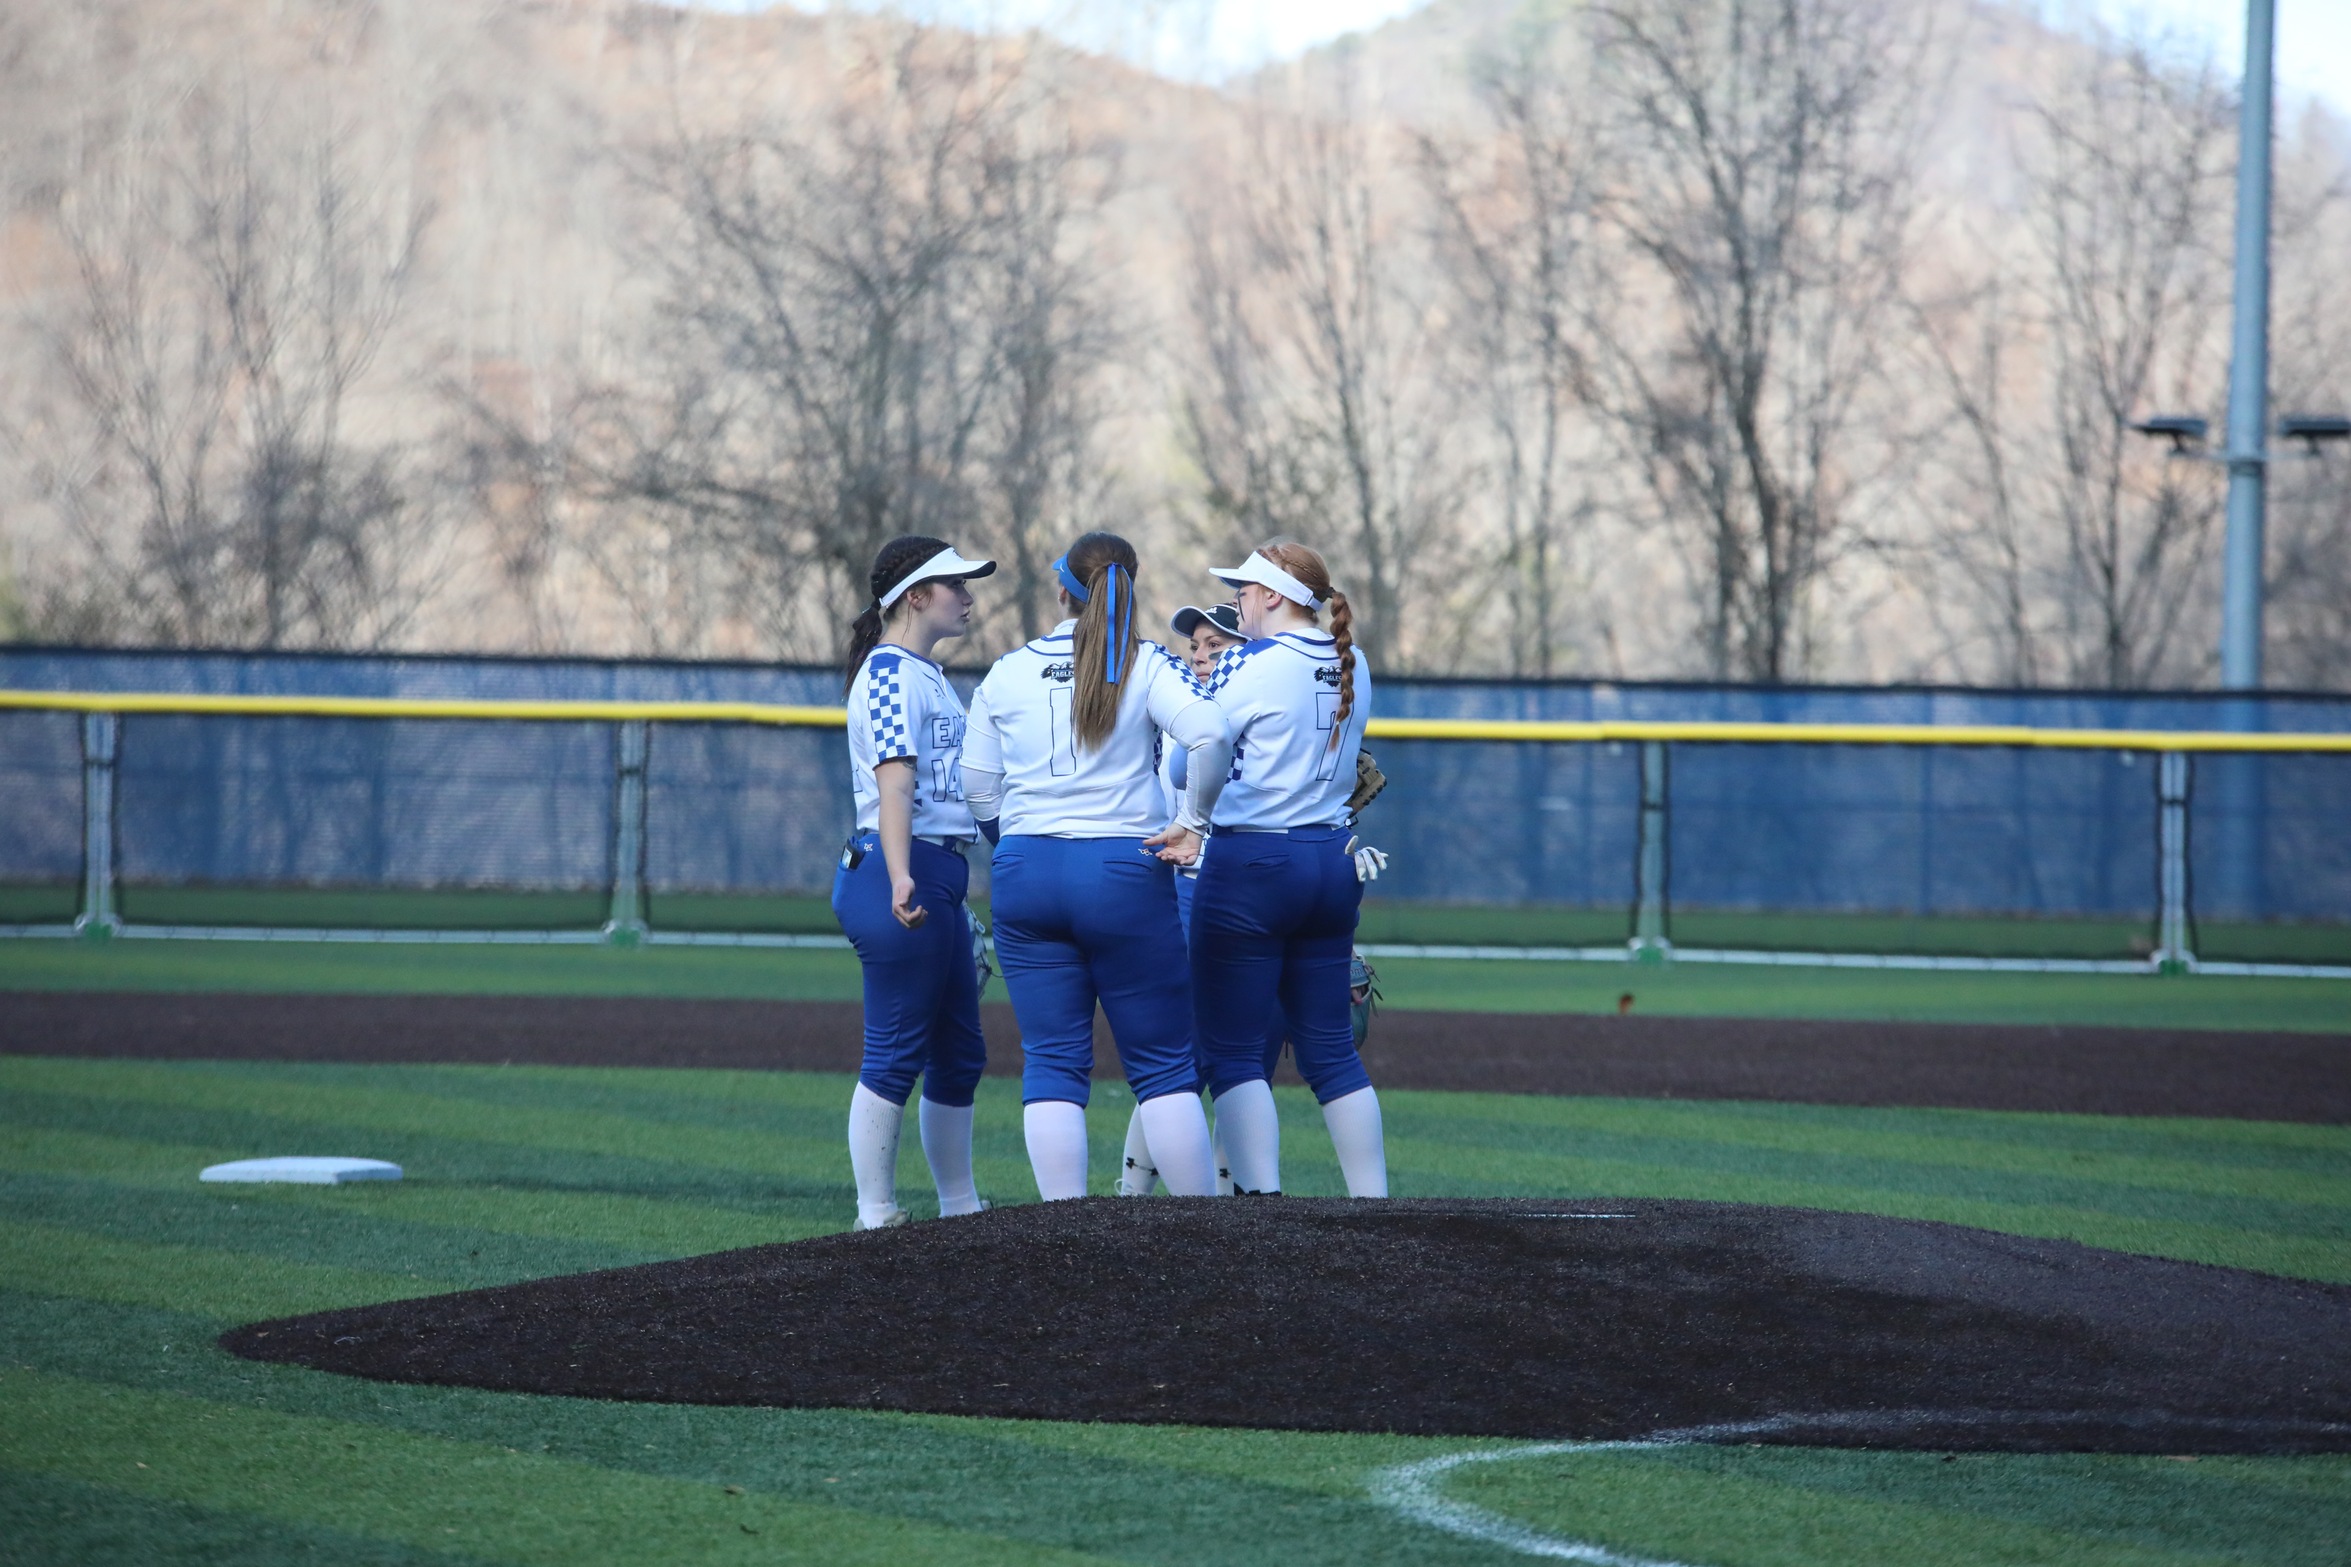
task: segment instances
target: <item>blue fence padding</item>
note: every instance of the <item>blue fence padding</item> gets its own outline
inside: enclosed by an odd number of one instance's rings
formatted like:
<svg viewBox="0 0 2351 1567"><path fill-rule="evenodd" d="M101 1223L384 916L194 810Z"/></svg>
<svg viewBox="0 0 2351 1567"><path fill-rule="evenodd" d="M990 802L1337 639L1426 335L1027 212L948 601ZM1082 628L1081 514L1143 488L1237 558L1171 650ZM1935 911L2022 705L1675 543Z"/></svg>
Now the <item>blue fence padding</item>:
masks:
<svg viewBox="0 0 2351 1567"><path fill-rule="evenodd" d="M0 712L0 879L22 883L68 883L79 879L82 866L82 781L81 718L70 713Z"/></svg>
<svg viewBox="0 0 2351 1567"><path fill-rule="evenodd" d="M1639 747L1624 745L1532 745L1380 741L1374 749L1388 788L1364 815L1362 837L1386 850L1392 859L1377 888L1385 900L1504 904L1544 903L1586 907L1632 904L1639 807Z"/></svg>
<svg viewBox="0 0 2351 1567"><path fill-rule="evenodd" d="M125 883L269 884L582 890L609 885L613 837L614 741L611 725L293 718L234 719L134 714L122 719L117 774L117 866Z"/></svg>
<svg viewBox="0 0 2351 1567"><path fill-rule="evenodd" d="M836 731L665 724L653 727L649 752L646 884L651 891L810 892L827 889L850 823L851 798L842 738Z"/></svg>
<svg viewBox="0 0 2351 1567"><path fill-rule="evenodd" d="M1670 884L1675 904L1750 910L2123 914L2149 914L2156 908L2155 767L2152 756L2090 752L1740 745L1674 747L1670 758Z"/></svg>
<svg viewBox="0 0 2351 1567"><path fill-rule="evenodd" d="M612 725L129 716L122 721L117 856L126 882L584 889L607 884L615 835ZM2151 917L2155 904L2155 760L2149 755L1911 747L1671 746L1671 899L1678 908ZM1637 836L1640 746L1382 741L1374 748L1392 783L1363 826L1393 857L1382 897L1435 902L1630 907ZM1389 680L1378 687L1383 716L1719 719L2351 731L2351 698ZM744 701L830 705L840 684L832 669L572 659L149 653L0 648L0 687L210 693ZM822 892L828 885L850 808L839 732L656 724L648 764L647 886L651 891ZM2351 757L2201 757L2194 762L2191 870L2201 919L2351 921ZM70 714L0 713L0 882L71 882L81 865L80 721Z"/></svg>

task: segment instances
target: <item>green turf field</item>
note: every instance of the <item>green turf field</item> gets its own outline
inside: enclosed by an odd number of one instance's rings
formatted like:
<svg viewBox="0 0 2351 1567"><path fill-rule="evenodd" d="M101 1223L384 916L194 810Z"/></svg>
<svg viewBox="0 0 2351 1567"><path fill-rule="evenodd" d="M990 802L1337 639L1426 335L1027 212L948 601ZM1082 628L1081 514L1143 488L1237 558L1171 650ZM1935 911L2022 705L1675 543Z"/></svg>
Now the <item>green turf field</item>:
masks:
<svg viewBox="0 0 2351 1567"><path fill-rule="evenodd" d="M609 897L601 891L509 892L456 889L159 886L125 883L115 893L121 918L144 924L431 930L594 930L609 914ZM1738 911L1673 909L1668 934L1681 946L1782 951L2117 959L2144 957L2154 951L2154 916L2136 919L1984 918ZM1524 946L1621 946L1632 932L1628 906L1593 908L1443 905L1389 901L1374 888L1364 904L1360 940L1377 943ZM824 896L654 893L647 894L644 915L656 930L838 934L838 925ZM2351 924L2202 924L2195 931L2199 951L2214 960L2351 965ZM0 885L0 923L70 923L79 901L76 885ZM984 908L985 885L975 883L975 901Z"/></svg>
<svg viewBox="0 0 2351 1567"><path fill-rule="evenodd" d="M1377 1498L1395 1467L1472 1451L1505 1456L1452 1471L1435 1488L1548 1537L1691 1564L2340 1564L2351 1532L2351 1460L1942 1456L1744 1448L1565 1454L1512 1444L635 1405L387 1386L232 1360L210 1346L223 1326L260 1317L816 1234L842 1226L851 1208L839 1132L848 1079L811 1075L495 1068L166 1064L0 1058L0 1561L33 1563L804 1562L1502 1563L1526 1558L1406 1520ZM1704 1196L1937 1218L2330 1280L2351 1280L2351 1129L2246 1123L1396 1093L1387 1098L1398 1194ZM203 1163L271 1151L338 1151L398 1159L411 1173L402 1185L329 1189L200 1187ZM1001 1201L1029 1193L1011 1084L987 1083L977 1125L982 1187ZM1335 1193L1338 1177L1309 1100L1283 1096L1291 1189ZM1107 1179L1127 1101L1105 1090L1094 1108L1097 1173Z"/></svg>
<svg viewBox="0 0 2351 1567"><path fill-rule="evenodd" d="M1386 1003L1400 1008L1527 1012L1614 1012L1628 993L1636 1012L1670 1015L1850 1018L2351 1032L2351 981L2190 976L2001 974L1831 970L1720 965L1384 959L1379 966ZM464 944L366 944L0 939L0 990L185 990L283 992L616 995L805 1000L857 1000L860 982L854 958L845 951L503 946Z"/></svg>

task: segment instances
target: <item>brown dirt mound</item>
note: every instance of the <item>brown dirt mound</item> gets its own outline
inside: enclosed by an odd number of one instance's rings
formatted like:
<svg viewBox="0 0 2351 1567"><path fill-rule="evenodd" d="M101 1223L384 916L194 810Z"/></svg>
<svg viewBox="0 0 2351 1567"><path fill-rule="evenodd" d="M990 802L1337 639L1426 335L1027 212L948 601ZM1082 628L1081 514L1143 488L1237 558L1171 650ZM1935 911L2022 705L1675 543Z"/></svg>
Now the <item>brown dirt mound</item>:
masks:
<svg viewBox="0 0 2351 1567"><path fill-rule="evenodd" d="M2244 1118L2351 1124L2351 1035L1865 1021L1458 1013L1383 1011L1366 1056L1381 1087ZM857 1003L501 996L0 992L0 1053L120 1057L546 1064L855 1071L863 1024ZM993 1075L1019 1072L1019 1034L1007 1006L984 1007ZM1097 1076L1117 1074L1115 1050L1098 1024Z"/></svg>
<svg viewBox="0 0 2351 1567"><path fill-rule="evenodd" d="M1424 1201L1087 1199L257 1324L222 1337L233 1353L377 1379L622 1400L882 1409L1056 1419L1579 1439L1686 1438L1943 1449L2219 1452L2351 1452L2351 1289L1944 1225L1806 1210L1667 1201Z"/></svg>

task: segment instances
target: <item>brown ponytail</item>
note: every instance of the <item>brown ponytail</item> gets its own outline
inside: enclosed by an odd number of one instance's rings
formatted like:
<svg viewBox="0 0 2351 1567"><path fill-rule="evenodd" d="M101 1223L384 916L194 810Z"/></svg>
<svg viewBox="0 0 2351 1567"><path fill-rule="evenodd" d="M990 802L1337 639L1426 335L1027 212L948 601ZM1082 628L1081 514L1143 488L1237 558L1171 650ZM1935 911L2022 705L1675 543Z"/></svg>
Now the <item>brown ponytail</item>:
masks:
<svg viewBox="0 0 2351 1567"><path fill-rule="evenodd" d="M886 619L879 600L908 574L950 546L945 541L925 536L901 536L886 543L876 555L869 579L871 598L851 624L844 666L844 692L853 686L860 667L884 634Z"/></svg>
<svg viewBox="0 0 2351 1567"><path fill-rule="evenodd" d="M1086 589L1075 634L1073 725L1079 747L1090 750L1104 744L1116 727L1123 690L1132 682L1138 649L1134 589L1137 555L1130 543L1115 534L1097 531L1079 537L1061 560L1068 573ZM1110 653L1116 648L1122 684L1109 681Z"/></svg>
<svg viewBox="0 0 2351 1567"><path fill-rule="evenodd" d="M1329 745L1335 748L1354 705L1355 668L1352 611L1345 595L1333 587L1327 565L1320 553L1294 540L1281 537L1260 547L1257 553L1279 565L1327 606L1331 614L1330 628L1338 656L1340 701L1334 715Z"/></svg>

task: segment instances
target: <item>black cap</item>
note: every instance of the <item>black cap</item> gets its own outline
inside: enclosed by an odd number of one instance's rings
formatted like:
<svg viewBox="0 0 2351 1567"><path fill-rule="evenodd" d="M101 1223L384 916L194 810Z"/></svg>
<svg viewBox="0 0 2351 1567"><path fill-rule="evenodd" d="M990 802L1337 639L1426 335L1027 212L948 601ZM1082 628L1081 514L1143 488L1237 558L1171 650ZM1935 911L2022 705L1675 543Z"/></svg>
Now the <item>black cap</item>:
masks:
<svg viewBox="0 0 2351 1567"><path fill-rule="evenodd" d="M1231 638L1240 639L1242 635L1236 605L1224 603L1206 609L1188 605L1181 608L1171 617L1170 627L1176 634L1188 637L1194 635L1204 621L1211 629Z"/></svg>

